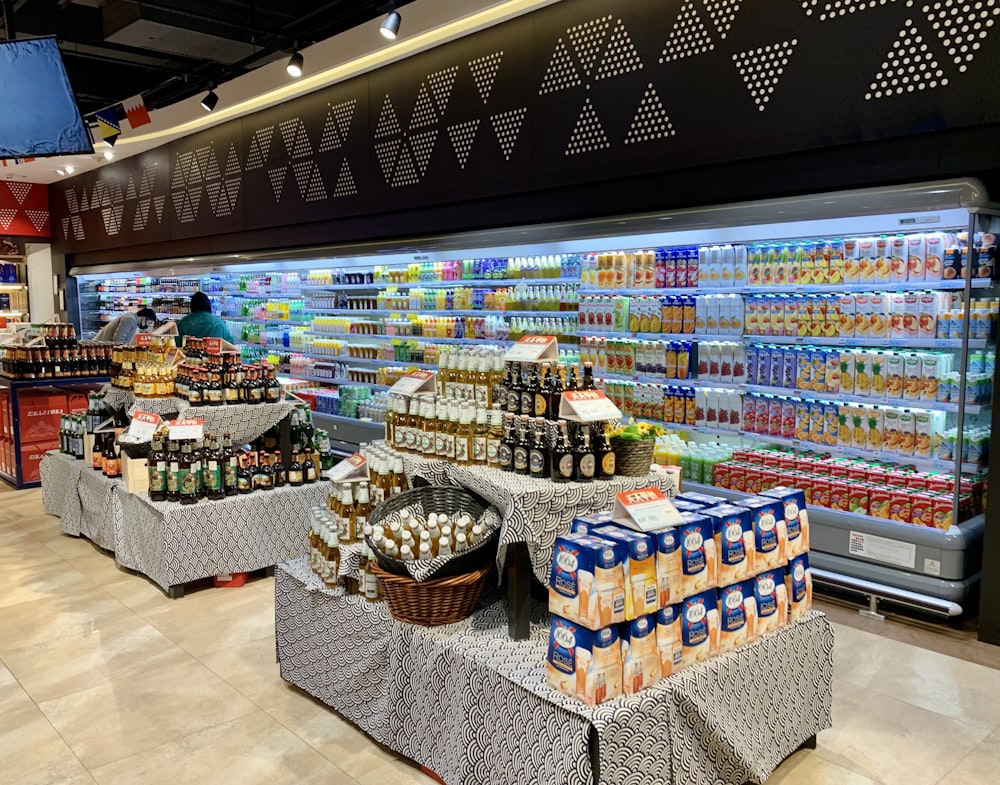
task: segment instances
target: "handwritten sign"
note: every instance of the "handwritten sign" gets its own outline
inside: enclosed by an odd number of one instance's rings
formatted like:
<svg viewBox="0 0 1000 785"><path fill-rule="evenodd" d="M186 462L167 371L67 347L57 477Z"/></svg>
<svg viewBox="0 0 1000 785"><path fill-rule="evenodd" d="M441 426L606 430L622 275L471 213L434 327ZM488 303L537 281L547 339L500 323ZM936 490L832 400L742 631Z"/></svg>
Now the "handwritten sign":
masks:
<svg viewBox="0 0 1000 785"><path fill-rule="evenodd" d="M359 453L355 453L350 456L333 467L327 473L328 478L335 483L358 481L365 481L369 479L369 475L367 465L367 459Z"/></svg>
<svg viewBox="0 0 1000 785"><path fill-rule="evenodd" d="M615 404L600 391L596 390L584 390L580 391L571 391L563 393L560 405L559 418L579 422L595 422L612 420L621 418L622 414Z"/></svg>
<svg viewBox="0 0 1000 785"><path fill-rule="evenodd" d="M150 441L158 428L162 420L159 415L143 412L136 412L133 416L128 431L128 435L142 442Z"/></svg>
<svg viewBox="0 0 1000 785"><path fill-rule="evenodd" d="M174 440L201 440L204 435L203 419L199 418L183 418L169 421L169 439Z"/></svg>
<svg viewBox="0 0 1000 785"><path fill-rule="evenodd" d="M432 392L436 390L435 373L431 371L417 370L407 374L394 384L390 389L390 393L405 395L409 396L424 391Z"/></svg>
<svg viewBox="0 0 1000 785"><path fill-rule="evenodd" d="M504 356L504 361L521 362L530 362L534 363L547 361L558 362L559 357L557 340L555 336L535 336L523 336L517 343L510 347Z"/></svg>
<svg viewBox="0 0 1000 785"><path fill-rule="evenodd" d="M642 532L655 531L682 524L683 520L679 512L658 487L651 487L617 493L612 515L612 521Z"/></svg>

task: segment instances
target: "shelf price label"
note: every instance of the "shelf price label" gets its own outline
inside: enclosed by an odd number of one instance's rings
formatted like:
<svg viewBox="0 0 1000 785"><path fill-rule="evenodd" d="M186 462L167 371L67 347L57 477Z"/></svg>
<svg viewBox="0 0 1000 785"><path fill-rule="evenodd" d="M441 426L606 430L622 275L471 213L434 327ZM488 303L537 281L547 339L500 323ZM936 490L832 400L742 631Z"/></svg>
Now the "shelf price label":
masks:
<svg viewBox="0 0 1000 785"><path fill-rule="evenodd" d="M683 520L678 510L658 487L649 487L632 491L626 491L617 493L612 515L612 521L642 532L651 532L682 524Z"/></svg>
<svg viewBox="0 0 1000 785"><path fill-rule="evenodd" d="M151 441L162 420L159 415L143 412L135 412L132 417L128 430L128 435L140 441L146 442Z"/></svg>
<svg viewBox="0 0 1000 785"><path fill-rule="evenodd" d="M367 459L357 452L332 467L327 473L328 478L334 482L345 482L366 481L369 477L367 466Z"/></svg>
<svg viewBox="0 0 1000 785"><path fill-rule="evenodd" d="M595 422L620 419L622 414L618 407L599 390L583 390L563 393L560 405L559 418L577 422Z"/></svg>
<svg viewBox="0 0 1000 785"><path fill-rule="evenodd" d="M205 349L207 354L214 355L221 355L222 347L222 339L213 337L208 337L204 339L205 341Z"/></svg>
<svg viewBox="0 0 1000 785"><path fill-rule="evenodd" d="M536 363L546 361L558 361L558 344L555 336L535 336L523 336L519 341L508 349L504 356L504 361Z"/></svg>
<svg viewBox="0 0 1000 785"><path fill-rule="evenodd" d="M152 334L148 333L137 333L135 337L135 345L140 348L145 348L149 346L151 342L152 338Z"/></svg>
<svg viewBox="0 0 1000 785"><path fill-rule="evenodd" d="M399 394L409 396L425 391L433 392L436 388L435 373L431 371L421 370L416 370L408 373L396 382L390 389L389 393Z"/></svg>
<svg viewBox="0 0 1000 785"><path fill-rule="evenodd" d="M204 435L204 430L203 419L199 418L183 418L171 420L168 422L170 440L201 440Z"/></svg>

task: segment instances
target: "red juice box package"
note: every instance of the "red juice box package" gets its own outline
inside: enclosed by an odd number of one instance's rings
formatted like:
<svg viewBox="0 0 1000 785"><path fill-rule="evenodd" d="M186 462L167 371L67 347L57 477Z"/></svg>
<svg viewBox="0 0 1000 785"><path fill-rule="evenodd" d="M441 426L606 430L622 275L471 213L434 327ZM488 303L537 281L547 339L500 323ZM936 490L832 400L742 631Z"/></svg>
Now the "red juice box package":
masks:
<svg viewBox="0 0 1000 785"><path fill-rule="evenodd" d="M754 593L757 609L757 623L756 632L758 636L778 629L787 625L788 607L788 600L784 576L784 569L765 571L751 579L754 583Z"/></svg>
<svg viewBox="0 0 1000 785"><path fill-rule="evenodd" d="M718 590L720 621L720 653L731 651L756 639L756 601L753 580L746 580L722 587Z"/></svg>
<svg viewBox="0 0 1000 785"><path fill-rule="evenodd" d="M556 539L549 589L549 611L591 629L597 630L625 620L625 593L624 562L627 557L626 547L621 543L583 535L569 535Z"/></svg>
<svg viewBox="0 0 1000 785"><path fill-rule="evenodd" d="M787 531L784 516L784 504L777 499L766 496L756 496L740 500L738 504L750 510L755 543L755 555L754 572L782 567L787 563Z"/></svg>
<svg viewBox="0 0 1000 785"><path fill-rule="evenodd" d="M546 682L552 687L572 696L589 705L596 705L620 696L622 692L622 670L621 647L618 631L613 625L593 632L568 619L552 616L546 667Z"/></svg>
<svg viewBox="0 0 1000 785"><path fill-rule="evenodd" d="M716 587L717 583L717 555L714 539L714 527L711 519L699 514L681 514L685 521L676 528L679 535L681 573L676 592L672 591L671 601L678 600Z"/></svg>
<svg viewBox="0 0 1000 785"><path fill-rule="evenodd" d="M654 540L651 536L618 526L610 525L600 527L594 530L593 534L604 539L615 541L622 544L626 550L626 557L623 562L625 586L625 620L631 620L657 612L659 608Z"/></svg>
<svg viewBox="0 0 1000 785"><path fill-rule="evenodd" d="M621 650L623 677L623 692L627 695L634 694L660 680L661 667L656 632L657 627L655 615L646 615L620 625Z"/></svg>
<svg viewBox="0 0 1000 785"><path fill-rule="evenodd" d="M754 574L756 546L751 514L747 508L729 504L723 504L703 510L702 514L711 519L713 524L715 546L718 559L718 568L717 581L718 585L727 585L744 580Z"/></svg>
<svg viewBox="0 0 1000 785"><path fill-rule="evenodd" d="M718 597L715 588L686 598L681 604L681 621L682 667L687 667L719 654L719 616Z"/></svg>
<svg viewBox="0 0 1000 785"><path fill-rule="evenodd" d="M789 613L789 619L792 623L802 618L812 607L812 578L807 554L802 554L790 560L785 572L785 583L786 593L790 608Z"/></svg>
<svg viewBox="0 0 1000 785"><path fill-rule="evenodd" d="M656 637L660 663L660 674L662 678L668 677L682 668L682 652L683 654L681 627L680 604L674 604L662 608L656 615Z"/></svg>
<svg viewBox="0 0 1000 785"><path fill-rule="evenodd" d="M809 550L809 518L806 506L805 492L800 489L782 486L770 490L761 495L776 499L783 504L783 515L787 540L787 557L791 558Z"/></svg>

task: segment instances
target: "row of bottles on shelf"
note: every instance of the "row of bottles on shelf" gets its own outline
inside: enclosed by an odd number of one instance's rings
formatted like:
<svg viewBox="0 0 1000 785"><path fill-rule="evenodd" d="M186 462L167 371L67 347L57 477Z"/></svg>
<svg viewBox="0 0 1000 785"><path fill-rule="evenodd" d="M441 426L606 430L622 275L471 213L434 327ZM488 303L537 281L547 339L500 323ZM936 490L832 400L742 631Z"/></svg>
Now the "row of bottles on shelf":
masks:
<svg viewBox="0 0 1000 785"><path fill-rule="evenodd" d="M576 335L575 320L556 317L538 317L534 316L508 317L499 315L458 317L421 315L423 316L400 319L374 320L356 320L343 317L315 317L312 322L313 333L380 335L457 339L498 340L517 340L526 335L554 335L568 338Z"/></svg>
<svg viewBox="0 0 1000 785"><path fill-rule="evenodd" d="M733 447L719 444L703 444L685 440L674 434L656 437L653 460L656 464L680 467L684 481L706 484L712 484L716 465L731 460L733 456Z"/></svg>
<svg viewBox="0 0 1000 785"><path fill-rule="evenodd" d="M0 375L13 381L105 376L109 374L111 363L111 344L82 342L70 348L50 348L4 347L0 363Z"/></svg>
<svg viewBox="0 0 1000 785"><path fill-rule="evenodd" d="M215 313L223 318L250 318L265 321L278 321L303 322L305 318L304 311L307 307L307 301L303 299L293 299L269 300L264 296L260 299L246 297L236 298L221 298L218 303L213 303L213 309Z"/></svg>
<svg viewBox="0 0 1000 785"><path fill-rule="evenodd" d="M116 294L154 294L191 293L200 289L204 280L196 276L186 277L163 277L140 276L136 277L111 278L93 281L94 292Z"/></svg>
<svg viewBox="0 0 1000 785"><path fill-rule="evenodd" d="M358 419L368 418L377 422L383 421L386 402L386 393L373 393L369 387L362 385L343 385L336 388L306 388L295 391L297 395L308 403L311 409L319 413Z"/></svg>
<svg viewBox="0 0 1000 785"><path fill-rule="evenodd" d="M448 282L467 280L496 280L580 278L581 258L577 255L549 255L547 256L500 258L484 258L416 263L401 265L376 265L372 271L357 271L346 269L310 270L307 282L310 286L360 285L371 284L400 284Z"/></svg>

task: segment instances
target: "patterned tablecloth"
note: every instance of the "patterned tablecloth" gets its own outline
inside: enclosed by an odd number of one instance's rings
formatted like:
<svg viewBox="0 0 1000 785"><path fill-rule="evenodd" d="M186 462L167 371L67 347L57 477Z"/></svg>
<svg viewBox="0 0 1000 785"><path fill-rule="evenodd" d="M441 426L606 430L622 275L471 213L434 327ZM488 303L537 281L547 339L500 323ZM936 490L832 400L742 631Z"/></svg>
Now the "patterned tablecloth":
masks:
<svg viewBox="0 0 1000 785"><path fill-rule="evenodd" d="M118 487L124 487L121 479L109 479L86 463L56 451L51 451L43 457L40 466L44 509L46 513L60 517L61 532L74 536L85 536L104 550L115 550L115 522L118 516L114 491Z"/></svg>
<svg viewBox="0 0 1000 785"><path fill-rule="evenodd" d="M542 606L536 604L530 639L517 641L508 638L504 603L494 601L465 622L432 629L392 621L384 605L324 587L301 558L276 569L276 643L282 677L331 706L375 739L434 771L449 785L490 782L517 785L589 785L593 783L676 783L686 785L738 785L764 782L782 760L831 723L833 630L819 612L744 648L690 668L638 694L595 707L586 706L546 685L543 671L549 626ZM596 734L597 779L590 750L592 734Z"/></svg>
<svg viewBox="0 0 1000 785"><path fill-rule="evenodd" d="M129 494L123 486L116 488L116 502L121 511L115 523L115 551L118 564L145 574L164 589L202 578L236 572L246 572L272 566L308 553L307 535L311 508L326 505L327 483L298 487L285 487L227 498L221 501L203 500L188 506L172 502L151 502L146 494Z"/></svg>
<svg viewBox="0 0 1000 785"><path fill-rule="evenodd" d="M220 435L230 433L234 444L248 443L276 425L295 408L295 403L290 401L252 405L240 404L217 406L190 406L187 401L179 398L159 399L136 399L132 393L106 385L104 389L106 406L117 409L126 409L130 415L139 410L160 415L177 412L180 417L203 418L205 431Z"/></svg>
<svg viewBox="0 0 1000 785"><path fill-rule="evenodd" d="M497 566L503 567L507 546L520 542L527 544L534 574L543 584L548 581L556 537L567 533L574 517L612 510L616 493L657 485L670 498L680 492L676 475L655 471L644 477L618 477L608 481L558 484L485 467L467 467L414 455L404 455L404 467L409 480L419 477L435 485L456 485L473 491L494 504L502 517Z"/></svg>

